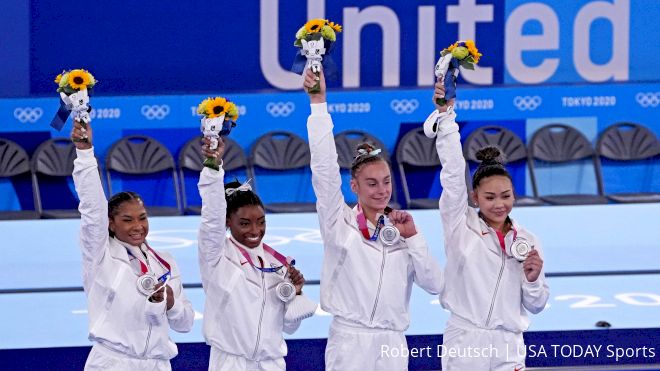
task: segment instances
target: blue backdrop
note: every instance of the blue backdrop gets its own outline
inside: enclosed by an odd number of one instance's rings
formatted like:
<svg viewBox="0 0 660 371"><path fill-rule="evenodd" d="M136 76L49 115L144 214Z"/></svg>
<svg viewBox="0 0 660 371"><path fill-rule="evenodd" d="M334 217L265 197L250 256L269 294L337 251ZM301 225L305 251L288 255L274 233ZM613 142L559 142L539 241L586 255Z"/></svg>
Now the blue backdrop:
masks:
<svg viewBox="0 0 660 371"><path fill-rule="evenodd" d="M16 96L53 94L53 77L64 68L89 68L101 82L99 94L169 94L220 91L250 91L275 88L289 90L299 87L299 80L288 72L296 50L292 45L295 32L310 17L325 17L345 26L334 54L342 75L334 86L353 87L411 87L432 85L432 70L439 51L458 39L475 39L483 54L481 70L466 77L467 82L484 85L501 84L571 83L621 81L658 81L660 75L652 62L660 57L660 29L654 25L660 13L655 0L580 0L568 2L517 0L452 0L440 3L432 0L334 0L280 1L276 0L228 1L188 1L184 3L112 2L17 0L2 9L8 22L1 25L0 62L5 73L0 76L0 96Z"/></svg>

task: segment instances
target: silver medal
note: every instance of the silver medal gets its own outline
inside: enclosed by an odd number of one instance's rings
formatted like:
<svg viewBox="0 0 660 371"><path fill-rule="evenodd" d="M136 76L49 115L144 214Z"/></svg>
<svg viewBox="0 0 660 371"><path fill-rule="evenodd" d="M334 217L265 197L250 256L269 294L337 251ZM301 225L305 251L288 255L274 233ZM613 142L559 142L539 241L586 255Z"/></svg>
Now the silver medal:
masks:
<svg viewBox="0 0 660 371"><path fill-rule="evenodd" d="M390 246L395 244L399 241L400 237L400 233L398 229L391 225L385 225L381 230L379 234L380 239L384 245Z"/></svg>
<svg viewBox="0 0 660 371"><path fill-rule="evenodd" d="M139 292L146 296L148 296L152 294L158 281L154 275L149 274L145 274L137 278L137 288Z"/></svg>
<svg viewBox="0 0 660 371"><path fill-rule="evenodd" d="M278 284L276 288L276 292L279 299L285 303L289 302L295 298L296 294L296 289L294 285L289 282L285 281Z"/></svg>
<svg viewBox="0 0 660 371"><path fill-rule="evenodd" d="M530 252L531 252L532 248L528 241L522 238L517 238L510 246L508 251L509 255L513 257L517 260L521 262L525 260Z"/></svg>

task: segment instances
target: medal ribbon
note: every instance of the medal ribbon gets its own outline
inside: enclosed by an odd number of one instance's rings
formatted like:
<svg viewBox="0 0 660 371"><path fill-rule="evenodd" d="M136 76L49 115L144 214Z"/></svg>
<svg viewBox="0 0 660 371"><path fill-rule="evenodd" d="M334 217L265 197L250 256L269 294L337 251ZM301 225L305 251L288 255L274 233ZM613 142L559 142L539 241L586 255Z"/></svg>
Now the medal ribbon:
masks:
<svg viewBox="0 0 660 371"><path fill-rule="evenodd" d="M377 222L374 233L371 237L369 234L366 219L363 212L360 204L358 202L357 207L358 211L357 218L358 225L361 232L364 238L368 240L375 241L377 240L379 234L382 227L385 224L384 221L385 216L387 214L393 209L386 207L384 211L385 215L380 216Z"/></svg>
<svg viewBox="0 0 660 371"><path fill-rule="evenodd" d="M155 250L154 250L144 242L147 248L165 268L166 268L167 272L157 279L158 281L163 282L171 275L171 268L170 264L158 255ZM140 264L142 276L143 275L148 273L148 267L146 264L136 257L127 249L128 254L132 256L137 259Z"/></svg>
<svg viewBox="0 0 660 371"><path fill-rule="evenodd" d="M295 265L295 260L293 259L289 262L287 258L272 248L268 244L263 243L263 247L264 251L268 253L283 265L277 267L263 268L258 266L254 264L252 259L250 255L246 250L239 246L237 242L230 238L233 244L238 248L241 253L250 264L255 268L263 272L267 273L278 272L281 268Z"/></svg>

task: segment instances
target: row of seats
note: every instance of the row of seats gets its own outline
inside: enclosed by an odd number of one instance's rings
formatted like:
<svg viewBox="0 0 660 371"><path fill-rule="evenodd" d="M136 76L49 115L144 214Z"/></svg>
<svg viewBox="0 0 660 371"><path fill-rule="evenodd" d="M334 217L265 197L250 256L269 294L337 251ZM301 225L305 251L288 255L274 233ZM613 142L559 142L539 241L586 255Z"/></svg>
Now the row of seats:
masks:
<svg viewBox="0 0 660 371"><path fill-rule="evenodd" d="M660 153L660 142L653 133L641 125L620 122L602 131L594 148L584 135L570 126L559 124L547 125L535 132L527 146L514 132L499 126L481 127L470 134L464 141L464 154L468 165L476 163L475 151L490 144L500 147L510 163L525 161L529 171L533 195L518 197L517 204L523 206L550 204L593 204L613 202L660 202L660 193L604 194L600 170L600 157L620 161L633 161L657 157ZM201 206L189 204L186 195L185 171L199 172L202 166L201 143L198 137L190 139L180 151L177 165L168 149L155 139L144 136L128 136L114 143L105 156L105 175L108 194L116 192L112 185L112 174L147 175L163 172L171 172L177 205L173 207L152 205L148 207L150 215L167 215L198 214ZM0 138L0 177L12 177L25 173L31 173L35 211L6 211L0 213L0 218L5 219L77 217L77 210L43 210L41 201L40 175L55 177L71 177L76 150L67 137L47 140L36 149L30 162L27 152L14 142ZM228 172L244 169L256 188L259 169L282 172L309 167L310 156L308 144L300 137L290 132L278 131L268 133L259 138L252 147L249 155L233 140L225 137L224 169ZM409 182L408 169L425 169L437 173L440 167L434 143L423 134L422 128L418 127L405 134L397 144L394 159L398 171L406 208L437 208L437 197L413 197L410 190L426 187L420 182ZM542 161L553 164L584 160L591 160L598 186L597 194L585 194L539 195L535 174L535 163ZM340 169L345 174L349 172L356 145L367 140L382 149L384 158L391 159L383 143L373 135L362 131L351 130L337 134L335 138ZM273 202L265 204L268 212L313 212L316 206L311 202ZM469 171L465 178L469 185ZM396 196L392 202L398 207Z"/></svg>

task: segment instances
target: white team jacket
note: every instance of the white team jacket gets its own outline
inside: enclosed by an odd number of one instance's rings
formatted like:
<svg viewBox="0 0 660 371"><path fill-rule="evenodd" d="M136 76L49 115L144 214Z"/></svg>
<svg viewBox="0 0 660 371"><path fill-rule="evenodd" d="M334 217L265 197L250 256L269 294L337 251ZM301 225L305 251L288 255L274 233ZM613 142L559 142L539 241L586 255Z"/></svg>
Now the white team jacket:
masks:
<svg viewBox="0 0 660 371"><path fill-rule="evenodd" d="M283 280L286 270L270 273L264 273L254 268L245 258L226 234L226 205L224 185L224 170L216 171L205 167L201 172L198 186L202 201L201 222L198 239L200 265L203 285L206 295L203 328L206 343L228 353L256 361L278 359L287 355L287 347L282 335L282 330L290 334L296 331L303 319L313 315L318 305L303 295L298 295L287 305L277 297L275 287ZM278 267L282 264L269 254L264 254L265 267Z"/></svg>
<svg viewBox="0 0 660 371"><path fill-rule="evenodd" d="M446 286L440 298L443 307L480 328L489 329L499 328L514 332L526 331L530 323L525 310L535 314L544 309L549 296L549 292L543 271L535 282L528 282L522 268L522 264L502 251L496 232L481 219L476 210L468 206L465 166L455 114L439 114L433 114L440 118L436 147L442 166L440 180L443 189L439 204L445 239L444 243L447 260L445 271ZM526 239L543 255L540 241L531 233L513 221L513 227L517 232L517 237ZM513 229L505 237L505 246L509 247L513 240Z"/></svg>
<svg viewBox="0 0 660 371"><path fill-rule="evenodd" d="M311 157L312 180L317 200L317 209L324 246L324 257L321 278L321 307L334 315L366 327L402 331L409 327L409 301L413 282L431 294L436 295L442 291L443 284L442 271L438 263L430 253L426 242L421 232L390 247L385 246L379 241L366 241L358 228L356 209L346 205L341 189L341 179L333 133L333 124L325 103L311 105L312 112L307 123Z"/></svg>
<svg viewBox="0 0 660 371"><path fill-rule="evenodd" d="M168 285L172 288L175 298L173 307L167 312L165 300L160 303L151 303L137 290L136 281L141 273L138 264L131 264L126 248L117 240L108 236L108 206L100 180L97 164L92 148L88 150L76 150L77 158L74 162L73 177L77 193L80 199L79 209L81 216L80 244L83 258L83 284L87 299L89 322L89 339L132 357L141 358L171 359L177 355L177 346L169 337L169 328L182 333L190 331L194 320L194 312L192 306L183 293L179 270L172 256L166 253L158 252L160 256L170 264L172 273ZM156 263L151 263L152 269L162 269L154 273L161 275L165 270ZM157 262L156 257L149 253L149 262Z"/></svg>

